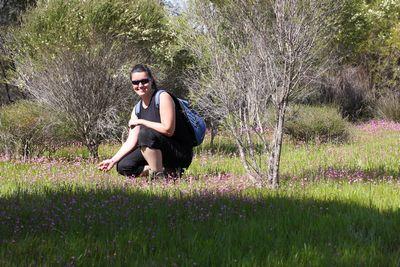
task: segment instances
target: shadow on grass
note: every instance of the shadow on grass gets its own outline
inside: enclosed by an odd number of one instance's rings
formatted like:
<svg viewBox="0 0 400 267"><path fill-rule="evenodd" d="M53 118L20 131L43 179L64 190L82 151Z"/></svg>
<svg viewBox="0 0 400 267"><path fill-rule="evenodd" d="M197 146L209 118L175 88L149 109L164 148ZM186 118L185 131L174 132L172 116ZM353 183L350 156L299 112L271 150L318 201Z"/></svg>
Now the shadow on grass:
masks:
<svg viewBox="0 0 400 267"><path fill-rule="evenodd" d="M76 265L107 266L111 265L164 266L185 266L189 265L212 266L264 266L268 265L339 266L398 266L400 262L400 210L381 211L356 204L333 201L318 201L306 198L293 198L255 193L253 197L229 196L219 196L211 193L185 194L180 191L158 195L148 192L117 189L101 189L91 190L66 186L64 188L43 190L37 194L27 193L22 190L11 197L0 199L0 265Z"/></svg>

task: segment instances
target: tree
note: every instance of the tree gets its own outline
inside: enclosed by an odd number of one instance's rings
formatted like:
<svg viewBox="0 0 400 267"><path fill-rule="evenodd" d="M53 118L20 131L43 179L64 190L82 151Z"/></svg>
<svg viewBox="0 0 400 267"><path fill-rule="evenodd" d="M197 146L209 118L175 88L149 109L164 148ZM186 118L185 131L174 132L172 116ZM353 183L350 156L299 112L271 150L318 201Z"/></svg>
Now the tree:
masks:
<svg viewBox="0 0 400 267"><path fill-rule="evenodd" d="M115 53L111 50L105 48L98 51L90 51L83 53L67 51L60 53L53 59L41 59L45 64L39 69L31 61L25 61L16 65L19 70L19 84L29 92L33 98L58 113L62 113L67 121L72 127L77 140L83 143L88 148L91 158L98 158L98 147L102 141L114 133L119 131L121 114L128 111L132 106L133 101L127 71L121 68L126 59L121 53Z"/></svg>
<svg viewBox="0 0 400 267"><path fill-rule="evenodd" d="M352 72L357 69L359 73L365 73L362 82L367 85L361 90L351 85L357 80L353 76L345 83L349 86L326 86L333 96L334 102L340 106L342 115L353 120L371 118L380 109L393 110L389 113L396 113L396 100L400 97L398 60L400 52L399 32L400 18L400 1L382 0L369 1L361 0L345 0L335 19L335 26L338 30L335 38L339 48L338 53L343 59L340 69L326 79L340 81L344 78L342 74ZM393 105L382 107L386 103L391 103L393 101Z"/></svg>
<svg viewBox="0 0 400 267"><path fill-rule="evenodd" d="M247 172L257 184L268 184L275 189L279 183L279 168L285 115L289 101L307 92L309 83L325 69L329 61L326 52L331 42L330 35L331 12L334 12L330 1L305 0L275 0L257 1L231 0L218 5L201 1L194 1L193 21L189 24L197 26L198 31L188 45L198 57L207 59L210 67L202 72L197 81L198 104L206 111L220 117L222 123L231 133L237 144L240 156ZM267 137L268 109L272 103L275 113L272 142L269 146ZM265 158L264 154L269 154L269 161Z"/></svg>
<svg viewBox="0 0 400 267"><path fill-rule="evenodd" d="M266 118L263 114L267 105L269 94L264 79L259 77L265 73L259 57L253 51L253 32L249 31L248 10L242 5L236 8L234 3L223 5L218 8L213 4L202 1L196 1L193 6L194 10L190 10L189 25L196 26L195 31L187 30L187 45L199 60L199 66L188 75L187 83L192 84L191 92L199 108L206 117L221 124L231 135L237 146L241 160L248 174L257 185L262 183L265 170L263 170L263 154L268 150L268 142L265 134Z"/></svg>
<svg viewBox="0 0 400 267"><path fill-rule="evenodd" d="M2 0L0 3L0 25L9 25L16 22L21 12L23 12L30 6L34 5L36 2L36 0Z"/></svg>
<svg viewBox="0 0 400 267"><path fill-rule="evenodd" d="M312 79L319 76L328 66L330 62L327 51L330 40L329 36L331 12L335 10L332 6L328 6L328 2L315 0L277 0L272 3L273 15L272 26L270 30L265 30L262 35L265 44L260 49L262 57L266 65L268 85L272 93L271 98L276 114L276 120L271 152L269 162L268 179L273 188L277 187L279 183L279 167L282 143L284 121L287 108L290 99L303 93ZM270 44L268 49L264 49L266 44Z"/></svg>
<svg viewBox="0 0 400 267"><path fill-rule="evenodd" d="M12 67L12 57L11 59L8 52L5 48L5 41L9 28L18 23L18 16L22 13L28 8L36 3L36 0L4 0L0 2L0 89L2 86L5 90L5 92L0 91L0 105L4 103L12 103L20 94L8 81L9 77L8 73Z"/></svg>
<svg viewBox="0 0 400 267"><path fill-rule="evenodd" d="M7 81L8 76L7 75L8 69L10 69L10 65L11 65L9 58L7 57L7 53L5 48L4 45L4 39L1 35L1 32L0 34L0 82L4 87L7 100L7 102L12 103L13 101L10 91L10 86Z"/></svg>
<svg viewBox="0 0 400 267"><path fill-rule="evenodd" d="M96 158L98 154L97 149L101 141L110 136L110 132L118 131L123 117L132 109L132 94L128 76L129 67L139 62L159 64L168 59L161 58L161 54L168 58L167 50L172 37L167 21L165 12L157 0L148 1L110 0L69 1L57 0L46 1L40 0L35 8L24 14L21 19L21 25L12 31L14 38L7 46L13 53L15 64L15 74L19 80L15 83L37 100L51 108L56 112L64 113L73 127L78 140L87 146L92 157Z"/></svg>

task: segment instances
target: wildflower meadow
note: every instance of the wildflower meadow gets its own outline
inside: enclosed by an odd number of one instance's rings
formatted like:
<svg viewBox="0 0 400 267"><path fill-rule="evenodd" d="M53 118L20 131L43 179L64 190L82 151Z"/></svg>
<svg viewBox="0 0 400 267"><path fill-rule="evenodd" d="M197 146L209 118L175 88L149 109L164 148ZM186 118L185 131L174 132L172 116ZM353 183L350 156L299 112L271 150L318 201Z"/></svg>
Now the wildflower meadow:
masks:
<svg viewBox="0 0 400 267"><path fill-rule="evenodd" d="M0 0L0 266L291 266L400 266L400 0L274 0L268 1L230 0ZM140 135L137 127L133 134L127 126L141 125L178 140L190 141L184 124L185 116L175 97L189 101L191 107L203 117L208 128L204 142L194 148L193 161L180 178L170 177L174 172L168 168L160 174L159 151L149 151L149 155L157 155L151 177L126 177L118 174L115 168L103 173L110 165L106 159L121 159L121 143ZM168 90L174 101L165 94L159 102L153 100L157 89ZM138 117L134 109L139 100L143 102ZM161 153L165 164L169 153Z"/></svg>
<svg viewBox="0 0 400 267"><path fill-rule="evenodd" d="M351 141L339 144L298 143L285 139L282 156L281 185L278 190L255 187L245 175L232 142L222 135L217 137L211 154L208 141L198 148L193 162L182 178L151 181L143 178L126 178L118 175L115 170L105 173L98 171L95 163L86 159L87 151L78 146L62 148L50 155L24 162L3 157L0 162L0 266L236 266L400 266L400 124L381 121L373 121L353 127ZM118 149L118 145L102 145L99 155L104 158L111 155Z"/></svg>

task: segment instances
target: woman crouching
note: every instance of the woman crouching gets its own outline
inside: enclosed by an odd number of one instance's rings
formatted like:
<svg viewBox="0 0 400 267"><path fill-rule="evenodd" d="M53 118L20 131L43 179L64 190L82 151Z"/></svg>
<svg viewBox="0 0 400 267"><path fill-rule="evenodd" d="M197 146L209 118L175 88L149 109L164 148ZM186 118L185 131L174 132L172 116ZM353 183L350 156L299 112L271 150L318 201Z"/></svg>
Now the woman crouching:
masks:
<svg viewBox="0 0 400 267"><path fill-rule="evenodd" d="M152 178L164 178L167 174L180 175L183 169L189 166L193 157L193 149L190 130L179 105L169 93L164 91L160 95L159 106L156 105L155 96L158 89L150 69L146 65L139 64L132 68L130 75L133 90L140 98L140 108L138 112L133 109L129 123L130 128L127 140L123 144L116 154L111 158L103 161L98 165L100 170L108 171L116 164L118 173L127 176L138 176L148 174Z"/></svg>

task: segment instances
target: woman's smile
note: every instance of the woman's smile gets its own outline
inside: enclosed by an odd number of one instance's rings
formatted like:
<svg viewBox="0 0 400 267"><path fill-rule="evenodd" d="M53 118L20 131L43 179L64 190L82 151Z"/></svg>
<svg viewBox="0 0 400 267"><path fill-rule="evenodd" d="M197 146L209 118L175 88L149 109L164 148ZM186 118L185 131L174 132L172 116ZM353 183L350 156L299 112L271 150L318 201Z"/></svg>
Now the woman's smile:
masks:
<svg viewBox="0 0 400 267"><path fill-rule="evenodd" d="M146 73L144 72L140 72L136 73L133 73L131 79L132 85L135 92L140 95L143 95L150 91L149 89L151 88L151 80L148 78Z"/></svg>

